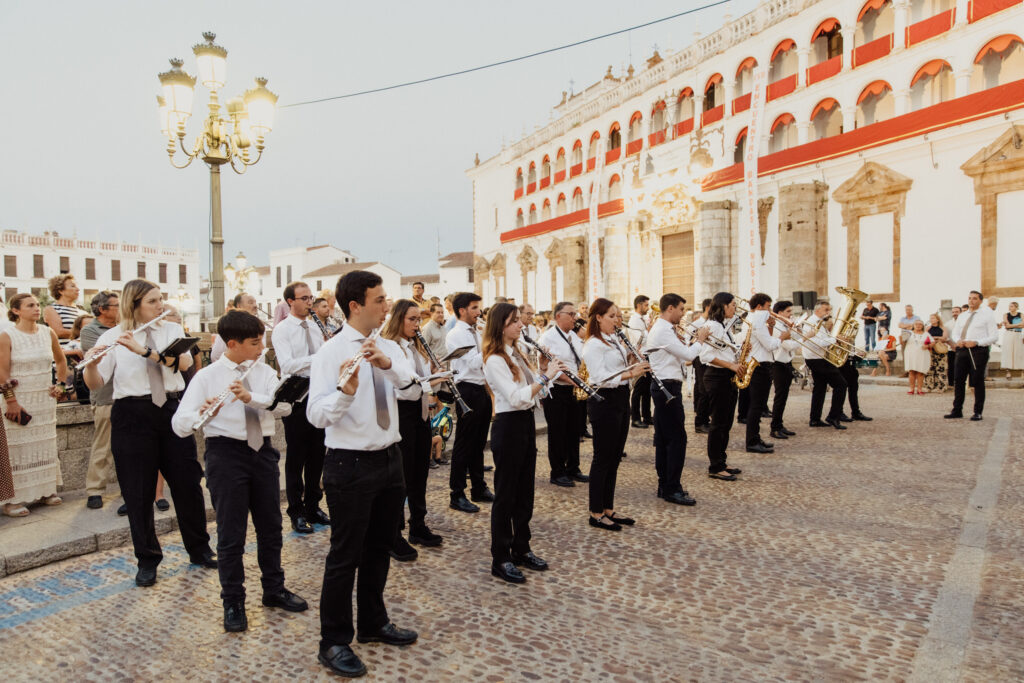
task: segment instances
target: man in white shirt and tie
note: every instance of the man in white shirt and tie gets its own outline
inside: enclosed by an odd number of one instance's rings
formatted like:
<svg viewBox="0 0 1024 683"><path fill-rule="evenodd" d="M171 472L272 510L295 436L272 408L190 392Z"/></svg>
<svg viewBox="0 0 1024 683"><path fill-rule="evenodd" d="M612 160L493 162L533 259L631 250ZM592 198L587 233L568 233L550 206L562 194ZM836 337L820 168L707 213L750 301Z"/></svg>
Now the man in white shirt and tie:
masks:
<svg viewBox="0 0 1024 683"><path fill-rule="evenodd" d="M324 431L313 426L306 417L306 401L294 404L291 414L283 419L287 447L285 469L287 511L293 529L300 533L313 533L313 524L330 525L330 520L318 506L322 496L320 485L324 454ZM308 285L302 282L293 282L286 286L283 294L285 302L289 305L289 315L275 326L272 333L274 351L282 375L296 375L309 378L313 357L324 343L323 334L308 318L314 298Z"/></svg>
<svg viewBox="0 0 1024 683"><path fill-rule="evenodd" d="M777 338L773 336L774 321L769 316L772 301L771 297L763 293L756 293L749 299L750 313L746 322L752 326L751 337L751 357L758 362L748 385L749 395L749 403L746 418L746 452L765 453L773 453L773 444L764 441L760 435L760 422L762 414L767 410L767 401L772 382L771 375L775 354L780 348L782 342L791 338L788 329L783 330Z"/></svg>
<svg viewBox="0 0 1024 683"><path fill-rule="evenodd" d="M847 429L839 419L842 415L846 394L846 382L837 368L824 358L824 351L835 341L824 328L824 321L831 317L831 304L826 300L817 300L813 314L807 318L803 327L811 341L803 350L804 360L811 371L813 380L809 426L814 427L824 427L831 426L839 431ZM833 391L830 410L825 420L820 420L827 391L830 385ZM811 331L818 327L817 333L812 336Z"/></svg>
<svg viewBox="0 0 1024 683"><path fill-rule="evenodd" d="M586 401L578 401L575 396L575 385L564 376L560 376L551 387L549 394L542 402L547 427L548 455L550 470L550 482L560 487L574 487L576 482L588 482L589 478L580 471L580 438L583 421L579 419L581 405L585 407ZM565 301L556 304L553 312L554 324L536 341L554 357L562 362L574 373L578 375L582 361L583 344L573 330L576 317L575 305L571 302ZM540 357L540 370L547 373L547 358Z"/></svg>
<svg viewBox="0 0 1024 683"><path fill-rule="evenodd" d="M991 308L982 305L983 295L978 291L971 291L968 298L968 309L962 311L957 319L950 336L950 342L955 348L954 400L952 412L944 416L948 419L962 418L965 395L965 385L969 377L974 392L974 409L971 421L981 421L985 399L985 380L991 345L998 339L998 327L995 315Z"/></svg>
<svg viewBox="0 0 1024 683"><path fill-rule="evenodd" d="M326 560L321 599L321 637L318 660L335 673L347 677L363 676L367 669L349 647L354 635L360 643L377 642L398 646L412 644L418 637L415 631L399 628L389 621L383 597L390 563L389 551L402 521L405 493L396 390L411 386L416 380L414 369L397 343L386 338L369 339L374 330L383 325L389 309L381 277L368 271L353 271L338 279L337 298L348 324L313 359L307 413L311 424L324 429L327 449L323 474L328 507L333 520L330 549ZM354 362L359 367L343 387L338 387L339 374ZM359 576L356 599L358 633L353 627L352 596L357 570Z"/></svg>
<svg viewBox="0 0 1024 683"><path fill-rule="evenodd" d="M692 363L694 370L694 381L693 396L695 432L707 434L710 430L710 414L709 397L704 387L704 374L705 366L698 356ZM712 301L709 297L701 302L701 315L695 318L692 324L694 329L699 329L707 323L709 311Z"/></svg>
<svg viewBox="0 0 1024 683"><path fill-rule="evenodd" d="M638 377L633 384L631 396L631 427L645 429L654 424L651 413L651 374L645 374ZM645 344L648 331L650 327L646 317L650 309L649 298L645 295L639 295L634 298L634 310L627 323L630 340L638 348L642 348Z"/></svg>

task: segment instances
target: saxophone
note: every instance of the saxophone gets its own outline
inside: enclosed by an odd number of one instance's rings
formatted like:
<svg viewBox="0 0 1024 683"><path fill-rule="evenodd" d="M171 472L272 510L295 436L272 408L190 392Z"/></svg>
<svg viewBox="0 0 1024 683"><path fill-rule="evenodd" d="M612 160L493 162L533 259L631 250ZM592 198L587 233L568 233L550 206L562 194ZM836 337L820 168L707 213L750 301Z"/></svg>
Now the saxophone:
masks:
<svg viewBox="0 0 1024 683"><path fill-rule="evenodd" d="M577 377L585 383L589 385L589 373L585 363L581 357ZM583 389L578 386L574 388L574 396L577 401L586 401L589 397L588 393Z"/></svg>
<svg viewBox="0 0 1024 683"><path fill-rule="evenodd" d="M736 361L743 369L742 376L738 374L732 377L732 381L735 386L740 389L746 389L751 380L754 370L758 367L759 363L757 360L751 357L751 337L753 329L753 324L748 320L747 331L745 337L739 352L739 356Z"/></svg>

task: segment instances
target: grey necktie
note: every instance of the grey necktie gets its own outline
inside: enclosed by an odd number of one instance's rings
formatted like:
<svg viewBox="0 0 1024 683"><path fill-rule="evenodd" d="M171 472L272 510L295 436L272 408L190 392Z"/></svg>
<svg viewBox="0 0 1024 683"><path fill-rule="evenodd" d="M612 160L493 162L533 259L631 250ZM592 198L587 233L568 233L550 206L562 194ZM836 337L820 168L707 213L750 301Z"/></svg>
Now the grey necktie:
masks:
<svg viewBox="0 0 1024 683"><path fill-rule="evenodd" d="M962 330L958 341L962 342L966 340L966 336L976 311L971 311Z"/></svg>
<svg viewBox="0 0 1024 683"><path fill-rule="evenodd" d="M148 359L144 359L146 366L149 383L152 402L158 407L162 407L166 402L166 393L163 376L163 370L159 364L152 362ZM152 330L148 329L146 332L146 342L147 346L156 352L155 343Z"/></svg>
<svg viewBox="0 0 1024 683"><path fill-rule="evenodd" d="M525 374L527 384L533 384L535 380L532 372L527 361L518 348L513 347L513 351L521 368Z"/></svg>
<svg viewBox="0 0 1024 683"><path fill-rule="evenodd" d="M309 334L308 327L308 322L304 320L300 322L300 326L303 330L303 333L306 341L307 351L309 355L314 355L316 352L312 339Z"/></svg>
<svg viewBox="0 0 1024 683"><path fill-rule="evenodd" d="M411 347L414 362L415 370L418 377L424 377L425 373L421 360L421 357L414 343ZM428 399L427 391L423 391L421 397L421 419L424 420L428 419L429 414Z"/></svg>
<svg viewBox="0 0 1024 683"><path fill-rule="evenodd" d="M253 450L258 452L262 448L263 442L262 430L259 417L258 410L245 404L244 409L246 432L246 439L248 444ZM242 385L246 390L251 392L251 387L247 378L242 380ZM239 365L234 369L241 375L244 374L247 368Z"/></svg>
<svg viewBox="0 0 1024 683"><path fill-rule="evenodd" d="M383 376L379 376L380 370L375 366L371 366L371 374L374 394L376 414L376 420L379 427L384 430L388 430L390 426L390 417L385 384L386 380ZM360 344L365 343L366 338L357 340Z"/></svg>

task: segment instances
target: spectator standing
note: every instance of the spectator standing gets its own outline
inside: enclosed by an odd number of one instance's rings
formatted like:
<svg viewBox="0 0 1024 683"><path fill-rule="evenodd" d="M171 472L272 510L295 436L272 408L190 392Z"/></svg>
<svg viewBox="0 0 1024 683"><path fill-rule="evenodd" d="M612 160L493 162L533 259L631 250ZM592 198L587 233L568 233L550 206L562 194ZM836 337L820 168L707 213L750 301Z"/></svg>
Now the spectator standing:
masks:
<svg viewBox="0 0 1024 683"><path fill-rule="evenodd" d="M924 387L929 392L945 392L949 386L947 377L948 371L946 352L937 350L942 346L947 345L949 341L947 331L944 327L938 313L934 313L929 316L927 331L932 340L932 344L929 348L931 355L928 373L924 379Z"/></svg>
<svg viewBox="0 0 1024 683"><path fill-rule="evenodd" d="M860 317L864 322L864 328L865 348L872 351L875 347L877 322L877 318L879 314L879 309L875 308L872 300L868 299L865 303L865 307L862 312Z"/></svg>
<svg viewBox="0 0 1024 683"><path fill-rule="evenodd" d="M904 347L904 365L909 377L910 394L924 395L923 384L924 376L928 373L931 362L931 354L929 348L932 343L931 337L925 329L923 321L918 319L913 322Z"/></svg>
<svg viewBox="0 0 1024 683"><path fill-rule="evenodd" d="M1012 375L1012 370L1024 369L1024 321L1017 302L1010 302L1008 312L1004 315L1000 325L1004 331L1002 336L1001 349L1001 367L1006 370L1006 378L1010 379Z"/></svg>
<svg viewBox="0 0 1024 683"><path fill-rule="evenodd" d="M887 332L892 329L892 312L888 305L885 302L877 304L879 312L876 318L877 329L880 331L883 327ZM881 337L879 334L879 340Z"/></svg>
<svg viewBox="0 0 1024 683"><path fill-rule="evenodd" d="M64 273L51 278L48 283L49 292L55 301L43 311L43 321L56 333L62 348L66 350L72 337L72 330L75 321L84 311L76 305L80 291L73 275Z"/></svg>
<svg viewBox="0 0 1024 683"><path fill-rule="evenodd" d="M447 348L445 339L447 334L444 327L445 309L440 303L433 303L430 308L429 319L422 329L422 333L426 341L428 346L436 358L441 359L447 354Z"/></svg>
<svg viewBox="0 0 1024 683"><path fill-rule="evenodd" d="M116 480L116 476L110 444L111 430L110 415L113 404L113 384L109 382L98 389L90 392L90 401L93 407L94 427L94 434L86 479L87 507L91 509L98 509L103 507L102 496L109 483ZM90 350L102 334L119 323L119 298L116 292L101 291L92 298L90 305L95 317L81 331L81 347L84 352Z"/></svg>

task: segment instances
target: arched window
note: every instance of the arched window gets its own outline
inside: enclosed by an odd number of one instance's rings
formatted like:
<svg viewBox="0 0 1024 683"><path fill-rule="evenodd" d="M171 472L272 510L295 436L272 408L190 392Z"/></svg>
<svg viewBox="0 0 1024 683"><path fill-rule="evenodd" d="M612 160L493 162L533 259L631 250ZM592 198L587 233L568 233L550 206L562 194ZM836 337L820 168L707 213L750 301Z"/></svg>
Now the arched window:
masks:
<svg viewBox="0 0 1024 683"><path fill-rule="evenodd" d="M869 0L863 6L859 14L854 39L855 46L860 46L893 33L895 24L895 15L892 0Z"/></svg>
<svg viewBox="0 0 1024 683"><path fill-rule="evenodd" d="M810 62L811 66L816 65L843 54L843 42L840 22L834 18L829 18L819 24L812 35L811 40Z"/></svg>
<svg viewBox="0 0 1024 683"><path fill-rule="evenodd" d="M555 212L556 216L564 216L567 210L567 205L566 198L564 193L560 193L557 199Z"/></svg>
<svg viewBox="0 0 1024 683"><path fill-rule="evenodd" d="M573 193L572 202L572 211L578 211L584 209L584 201L583 192L580 187L576 187Z"/></svg>
<svg viewBox="0 0 1024 683"><path fill-rule="evenodd" d="M855 122L855 127L859 128L892 118L894 114L894 99L891 86L887 82L879 80L870 84L863 90L858 98Z"/></svg>
<svg viewBox="0 0 1024 683"><path fill-rule="evenodd" d="M798 58L795 41L791 39L785 39L776 46L772 53L770 60L768 76L768 81L771 83L782 80L796 74L798 67Z"/></svg>
<svg viewBox="0 0 1024 683"><path fill-rule="evenodd" d="M546 184L545 181L550 182L551 170L551 165L549 156L545 155L542 160L541 169L541 182Z"/></svg>
<svg viewBox="0 0 1024 683"><path fill-rule="evenodd" d="M642 114L639 110L632 114L629 124L628 137L628 142L632 142L642 137Z"/></svg>
<svg viewBox="0 0 1024 683"><path fill-rule="evenodd" d="M751 56L743 60L740 64L736 72L735 93L735 97L740 97L751 92L752 85L753 71L757 64L757 60Z"/></svg>
<svg viewBox="0 0 1024 683"><path fill-rule="evenodd" d="M943 102L954 97L955 89L955 81L952 70L949 64L943 60L937 59L929 62L919 69L911 81L910 88L910 100L911 112L936 104Z"/></svg>
<svg viewBox="0 0 1024 683"><path fill-rule="evenodd" d="M535 204L531 204L529 208L529 219L528 224L531 225L535 224L537 221L537 210Z"/></svg>
<svg viewBox="0 0 1024 683"><path fill-rule="evenodd" d="M622 193L621 179L618 174L614 174L609 181L608 196L609 201L622 198Z"/></svg>
<svg viewBox="0 0 1024 683"><path fill-rule="evenodd" d="M979 92L983 90L1024 78L1024 44L1019 36L1009 34L998 37L988 42L977 54L971 79L971 92Z"/></svg>
<svg viewBox="0 0 1024 683"><path fill-rule="evenodd" d="M721 74L717 73L710 77L705 87L704 92L703 111L705 112L723 104L724 100L724 91L723 78Z"/></svg>
<svg viewBox="0 0 1024 683"><path fill-rule="evenodd" d="M572 152L572 165L575 166L583 163L583 153L582 144L581 140L577 139L574 144Z"/></svg>
<svg viewBox="0 0 1024 683"><path fill-rule="evenodd" d="M555 169L554 169L556 174L560 173L564 173L566 169L566 160L565 151L564 147L559 149L556 156Z"/></svg>
<svg viewBox="0 0 1024 683"><path fill-rule="evenodd" d="M745 126L737 136L734 148L734 164L744 163L745 150L748 130Z"/></svg>
<svg viewBox="0 0 1024 683"><path fill-rule="evenodd" d="M769 148L771 153L782 151L791 148L797 144L797 131L794 118L790 113L785 113L776 118L770 129L770 143Z"/></svg>
<svg viewBox="0 0 1024 683"><path fill-rule="evenodd" d="M524 186L523 172L521 167L516 170L515 190L519 191L522 190Z"/></svg>
<svg viewBox="0 0 1024 683"><path fill-rule="evenodd" d="M545 199L542 206L541 215L541 220L547 220L551 218L551 204L550 199Z"/></svg>
<svg viewBox="0 0 1024 683"><path fill-rule="evenodd" d="M818 104L811 113L810 137L812 141L834 136L842 133L842 115L836 99L828 98Z"/></svg>
<svg viewBox="0 0 1024 683"><path fill-rule="evenodd" d="M600 135L599 131L594 131L590 139L588 147L587 158L588 160L593 159L596 157L599 145Z"/></svg>
<svg viewBox="0 0 1024 683"><path fill-rule="evenodd" d="M675 106L675 122L679 124L688 120L693 120L695 113L694 93L691 88L687 87L681 90L678 95Z"/></svg>
<svg viewBox="0 0 1024 683"><path fill-rule="evenodd" d="M620 124L616 122L612 124L612 125L609 131L609 145L608 149L611 150L618 149L621 145L621 137Z"/></svg>
<svg viewBox="0 0 1024 683"><path fill-rule="evenodd" d="M666 114L665 116L666 105L664 100L659 100L654 106L652 110L650 130L652 134L663 130L667 127Z"/></svg>
<svg viewBox="0 0 1024 683"><path fill-rule="evenodd" d="M527 183L529 185L536 183L537 179L535 162L530 162L528 170Z"/></svg>
<svg viewBox="0 0 1024 683"><path fill-rule="evenodd" d="M517 212L516 221L516 227L521 229L524 225L524 214L522 208L519 208Z"/></svg>

